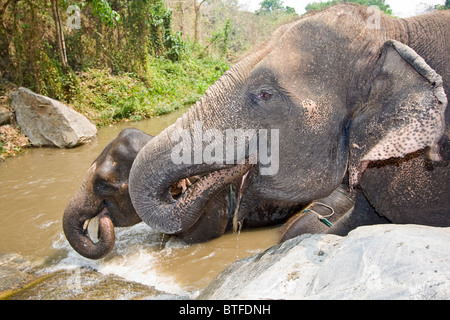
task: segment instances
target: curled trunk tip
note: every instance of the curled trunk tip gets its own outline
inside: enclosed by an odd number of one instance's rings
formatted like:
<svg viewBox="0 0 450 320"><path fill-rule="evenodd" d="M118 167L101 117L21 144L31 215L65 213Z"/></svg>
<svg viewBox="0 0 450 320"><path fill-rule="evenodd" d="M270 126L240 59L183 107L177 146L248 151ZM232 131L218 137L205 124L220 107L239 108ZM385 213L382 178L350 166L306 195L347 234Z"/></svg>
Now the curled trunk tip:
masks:
<svg viewBox="0 0 450 320"><path fill-rule="evenodd" d="M90 259L101 259L111 252L115 243L115 239L114 226L109 216L105 213L106 207L100 214L98 230L99 234L99 239L97 243L94 243L88 235L87 230L83 227L87 219L80 219L80 217L76 218L76 214L72 214L70 210L66 210L63 219L63 227L64 233L69 243L73 248L76 251L83 256Z"/></svg>

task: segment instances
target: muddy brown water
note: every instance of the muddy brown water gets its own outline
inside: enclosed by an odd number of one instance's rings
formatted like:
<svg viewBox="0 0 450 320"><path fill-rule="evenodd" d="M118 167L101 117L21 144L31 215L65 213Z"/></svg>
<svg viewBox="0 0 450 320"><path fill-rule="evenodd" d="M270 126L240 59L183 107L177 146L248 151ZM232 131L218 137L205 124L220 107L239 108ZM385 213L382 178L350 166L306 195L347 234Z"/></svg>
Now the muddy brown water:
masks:
<svg viewBox="0 0 450 320"><path fill-rule="evenodd" d="M278 239L278 228L273 228L243 231L238 234L228 233L217 239L205 243L189 246L178 240L162 236L143 223L127 228L116 228L116 247L109 256L99 261L94 261L83 258L70 247L62 232L62 216L65 206L78 189L88 168L105 146L125 128L133 127L155 136L188 110L184 109L164 116L133 123L125 123L99 129L97 138L89 144L72 149L35 148L19 156L0 163L0 254L18 254L31 261L41 269L49 271L70 270L87 267L108 276L121 277L127 280L154 287L159 290L173 294L193 298L214 279L217 274L233 261L262 251L275 244Z"/></svg>

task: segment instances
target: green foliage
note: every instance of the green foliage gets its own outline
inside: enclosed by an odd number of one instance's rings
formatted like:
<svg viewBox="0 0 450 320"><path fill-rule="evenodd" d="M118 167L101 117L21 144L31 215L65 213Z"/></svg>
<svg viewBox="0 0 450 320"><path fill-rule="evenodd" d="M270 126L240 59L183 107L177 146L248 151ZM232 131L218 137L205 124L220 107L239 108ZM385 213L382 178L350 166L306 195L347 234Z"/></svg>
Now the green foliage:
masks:
<svg viewBox="0 0 450 320"><path fill-rule="evenodd" d="M450 9L450 0L446 0L444 5L437 5L436 4L435 9L440 10L445 10Z"/></svg>
<svg viewBox="0 0 450 320"><path fill-rule="evenodd" d="M164 57L173 61L179 61L185 52L186 46L179 34L172 31L172 12L166 9L162 0L84 0L76 3L82 9L81 30L70 29L64 24L71 13L64 12L71 3L66 0L59 0L61 21L62 22L69 67L64 70L61 65L57 42L54 17L51 5L44 0L0 0L0 69L2 78L21 86L25 86L38 93L68 102L75 100L80 89L76 74L74 73L93 68L108 68L116 75L130 72L139 75L144 82L148 79L147 63L150 56Z"/></svg>
<svg viewBox="0 0 450 320"><path fill-rule="evenodd" d="M230 41L230 36L232 28L231 19L227 19L223 32L223 40L220 46L220 51L223 57L224 56L225 56L228 50L228 45Z"/></svg>
<svg viewBox="0 0 450 320"><path fill-rule="evenodd" d="M174 25L180 26L180 13L185 14L186 26L189 22L189 10L194 10L186 2L183 10L175 14L166 8L164 0L79 0L75 2L67 0L57 0L57 6L45 0L0 0L0 75L2 83L10 83L28 88L36 92L68 103L99 125L105 125L125 119L137 120L171 111L195 103L228 67L230 61L266 37L281 24L296 18L295 10L288 7L284 8L281 1L266 1L270 12L260 15L239 10L238 0L207 0L201 7L201 28L205 34L200 43L190 43L188 31L184 35L175 31ZM71 29L67 23L74 11L65 12L69 5L78 5L81 10L80 29ZM62 40L64 41L68 67L62 65ZM56 29L57 21L61 21L63 37ZM51 9L59 7L59 19ZM175 10L184 4L177 3Z"/></svg>
<svg viewBox="0 0 450 320"><path fill-rule="evenodd" d="M236 61L248 50L250 50L263 41L279 26L297 19L298 17L294 10L287 9L277 12L270 12L266 14L256 14L252 12L242 10L240 3L236 0L209 0L202 5L202 14L200 30L200 43L204 44L204 54L210 54L218 57L222 57L230 61ZM184 23L185 38L189 31L188 26ZM185 13L183 21L188 21L189 16ZM174 16L180 19L180 14Z"/></svg>
<svg viewBox="0 0 450 320"><path fill-rule="evenodd" d="M260 4L260 9L258 9L256 13L259 14L267 14L280 13L295 14L295 9L291 7L284 7L283 5L283 1L279 0L263 0Z"/></svg>
<svg viewBox="0 0 450 320"><path fill-rule="evenodd" d="M262 7L259 9L261 13L271 13L283 10L284 9L283 4L283 2L279 0L264 0L260 3L260 7Z"/></svg>
<svg viewBox="0 0 450 320"><path fill-rule="evenodd" d="M81 90L79 80L77 76L74 71L70 70L69 70L62 75L61 80L61 85L64 96L61 100L68 101L66 102L71 102L81 94Z"/></svg>
<svg viewBox="0 0 450 320"><path fill-rule="evenodd" d="M286 14L296 14L296 12L294 8L289 6L286 6Z"/></svg>
<svg viewBox="0 0 450 320"><path fill-rule="evenodd" d="M180 32L174 33L173 34L172 32L165 36L165 55L169 60L174 61L179 61L186 52L186 43L182 40Z"/></svg>
<svg viewBox="0 0 450 320"><path fill-rule="evenodd" d="M148 20L150 31L150 37L154 55L158 57L158 56L162 56L165 50L165 41L166 37L170 35L171 31L171 24L172 12L166 9L161 1L157 2L157 3L150 6L149 17L151 18Z"/></svg>
<svg viewBox="0 0 450 320"><path fill-rule="evenodd" d="M105 25L110 26L108 27L113 27L121 20L119 14L111 8L110 4L105 0L91 0L89 1L88 1L91 6L93 10L93 14L98 17L99 17L101 22Z"/></svg>
<svg viewBox="0 0 450 320"><path fill-rule="evenodd" d="M324 2L313 2L308 4L305 8L307 12L321 10L334 5L345 2L354 3L367 6L378 6L379 9L383 12L389 15L392 15L392 10L389 5L385 3L385 0L330 0L332 1Z"/></svg>
<svg viewBox="0 0 450 320"><path fill-rule="evenodd" d="M151 5L149 15L149 25L151 37L151 46L153 49L153 54L156 56L164 56L173 61L178 61L181 57L185 50L185 45L181 38L180 34L172 32L172 11L166 9L162 1L159 1L155 4Z"/></svg>
<svg viewBox="0 0 450 320"><path fill-rule="evenodd" d="M207 49L212 45L216 47L219 52L220 57L225 57L227 53L229 48L229 44L231 39L232 25L231 19L227 19L224 26L223 30L221 30L213 32L212 37L208 39L208 45L204 47L203 55L205 55Z"/></svg>
<svg viewBox="0 0 450 320"><path fill-rule="evenodd" d="M160 57L149 57L147 62L148 84L144 83L137 74L127 73L119 76L111 75L108 70L96 69L90 69L80 74L80 84L83 93L73 104L74 108L86 115L100 127L126 118L137 121L141 119L166 113L194 103L204 94L208 87L212 84L228 69L228 65L222 61L206 58L196 58L195 47L188 48L192 55L178 61L173 61Z"/></svg>
<svg viewBox="0 0 450 320"><path fill-rule="evenodd" d="M133 0L122 2L123 6L118 9L121 16L122 23L113 30L102 31L106 35L101 41L103 46L98 49L106 59L93 67L101 67L106 64L111 68L114 74L131 73L138 74L146 82L147 66L149 56L164 57L173 61L179 61L185 52L186 45L182 40L179 33L174 33L172 29L172 12L165 8L163 1L159 0Z"/></svg>

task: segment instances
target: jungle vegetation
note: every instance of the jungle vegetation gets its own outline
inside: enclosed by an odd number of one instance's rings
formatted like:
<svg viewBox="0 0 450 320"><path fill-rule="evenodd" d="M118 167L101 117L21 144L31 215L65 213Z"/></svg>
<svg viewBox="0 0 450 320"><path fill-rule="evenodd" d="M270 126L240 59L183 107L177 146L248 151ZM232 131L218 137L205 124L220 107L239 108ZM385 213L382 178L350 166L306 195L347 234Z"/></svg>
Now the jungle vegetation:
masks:
<svg viewBox="0 0 450 320"><path fill-rule="evenodd" d="M298 15L293 8L285 6L281 0L261 0L259 9L255 12L244 11L237 0L0 0L0 99L0 104L6 102L7 92L19 86L24 86L38 93L63 101L85 115L98 126L107 125L125 119L137 120L165 113L194 103L206 90L229 66L266 37L281 24L297 19ZM378 5L383 12L392 14L390 7L382 0L351 0L364 5ZM326 2L311 3L306 7L307 11L323 9L342 0L334 0ZM443 8L450 4L447 0Z"/></svg>
<svg viewBox="0 0 450 320"><path fill-rule="evenodd" d="M0 95L5 95L9 89L19 86L24 86L36 92L65 102L100 126L126 119L137 120L165 113L194 103L238 57L273 31L278 25L297 18L294 10L267 13L263 16L241 10L237 0L83 0L79 1L59 0L0 0Z"/></svg>

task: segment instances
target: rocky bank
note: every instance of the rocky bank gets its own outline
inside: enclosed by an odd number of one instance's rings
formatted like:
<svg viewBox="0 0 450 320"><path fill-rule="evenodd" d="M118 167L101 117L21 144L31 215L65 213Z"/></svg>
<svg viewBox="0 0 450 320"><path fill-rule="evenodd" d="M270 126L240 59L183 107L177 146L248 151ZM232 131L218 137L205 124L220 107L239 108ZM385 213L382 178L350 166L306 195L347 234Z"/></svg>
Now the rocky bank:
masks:
<svg viewBox="0 0 450 320"><path fill-rule="evenodd" d="M306 234L270 248L264 252L235 262L222 271L200 295L198 299L334 299L409 299L413 300L450 299L450 228L437 228L414 225L377 225L358 228L345 237L320 234ZM18 255L11 254L0 257L0 299L186 299L159 291L141 284L128 281L116 276L107 276L89 269L64 270L49 274L44 274ZM78 282L69 281L76 278Z"/></svg>
<svg viewBox="0 0 450 320"><path fill-rule="evenodd" d="M318 234L314 235L306 234L273 247L264 252L236 262L227 267L200 295L198 299L411 299L415 300L430 299L450 299L450 228L437 228L414 225L388 225L367 226L358 228L345 237Z"/></svg>

